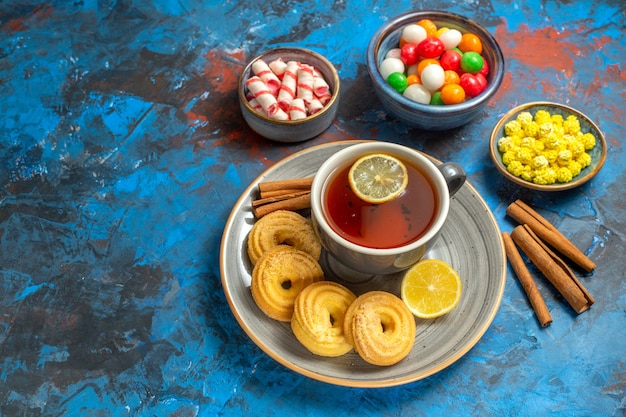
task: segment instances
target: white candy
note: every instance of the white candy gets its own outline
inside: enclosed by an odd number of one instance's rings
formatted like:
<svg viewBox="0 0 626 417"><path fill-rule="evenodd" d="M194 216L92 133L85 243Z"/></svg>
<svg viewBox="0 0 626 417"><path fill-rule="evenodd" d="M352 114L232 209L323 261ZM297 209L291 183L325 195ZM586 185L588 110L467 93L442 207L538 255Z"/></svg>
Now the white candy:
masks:
<svg viewBox="0 0 626 417"><path fill-rule="evenodd" d="M258 59L252 64L251 68L254 74L258 76L266 85L270 92L274 95L276 95L281 86L281 82L277 75L273 72L266 62L262 59Z"/></svg>
<svg viewBox="0 0 626 417"><path fill-rule="evenodd" d="M385 56L385 58L396 58L400 59L401 57L401 49L399 48L393 48L389 50Z"/></svg>
<svg viewBox="0 0 626 417"><path fill-rule="evenodd" d="M418 63L411 65L407 68L407 76L410 75L418 75Z"/></svg>
<svg viewBox="0 0 626 417"><path fill-rule="evenodd" d="M301 64L301 65L297 72L297 80L296 97L304 99L305 104L310 103L313 98L313 89L314 73L314 69L311 65L305 64Z"/></svg>
<svg viewBox="0 0 626 417"><path fill-rule="evenodd" d="M283 74L282 83L277 98L278 104L284 111L288 111L289 105L296 95L297 83L297 74L300 64L296 61L289 61Z"/></svg>
<svg viewBox="0 0 626 417"><path fill-rule="evenodd" d="M379 69L382 76L384 80L387 80L388 76L393 73L396 72L404 73L405 67L403 62L398 58L385 58L380 65Z"/></svg>
<svg viewBox="0 0 626 417"><path fill-rule="evenodd" d="M315 95L319 97L325 95L329 90L329 86L321 74L319 75L315 74L313 81L313 91Z"/></svg>
<svg viewBox="0 0 626 417"><path fill-rule="evenodd" d="M261 59L256 60L252 65L252 74L245 83L246 88L246 98L253 109L275 120L294 120L301 119L320 111L332 98L330 88L322 73L311 65L292 61L285 62L279 57L267 64Z"/></svg>
<svg viewBox="0 0 626 417"><path fill-rule="evenodd" d="M419 84L410 84L405 90L403 94L406 97L414 101L424 104L429 104L431 99L431 93L423 85Z"/></svg>
<svg viewBox="0 0 626 417"><path fill-rule="evenodd" d="M278 111L269 117L271 118L271 119L284 121L289 120L289 114L281 109L279 108L278 107Z"/></svg>
<svg viewBox="0 0 626 417"><path fill-rule="evenodd" d="M284 62L282 58L279 57L268 64L269 67L272 71L275 74L280 78L283 74L288 64Z"/></svg>
<svg viewBox="0 0 626 417"><path fill-rule="evenodd" d="M462 36L461 32L455 29L450 29L445 31L439 35L439 39L443 42L445 50L449 50L457 47L462 40Z"/></svg>
<svg viewBox="0 0 626 417"><path fill-rule="evenodd" d="M409 24L403 28L402 37L407 43L418 44L422 41L427 38L427 33L425 29L421 26L416 24Z"/></svg>
<svg viewBox="0 0 626 417"><path fill-rule="evenodd" d="M246 81L246 86L269 117L274 116L280 108L277 103L276 99L267 86L259 76L254 75Z"/></svg>
<svg viewBox="0 0 626 417"><path fill-rule="evenodd" d="M439 65L433 64L432 65L428 65L422 70L421 75L421 81L424 87L426 87L429 91L433 92L437 90L443 86L445 80L445 76L443 68Z"/></svg>
<svg viewBox="0 0 626 417"><path fill-rule="evenodd" d="M303 99L299 98L294 98L290 103L288 110L289 115L291 120L296 120L303 119L307 117L306 106Z"/></svg>
<svg viewBox="0 0 626 417"><path fill-rule="evenodd" d="M309 115L312 115L322 110L324 106L324 105L319 99L315 98L312 99L310 103L306 104L306 111L307 109Z"/></svg>

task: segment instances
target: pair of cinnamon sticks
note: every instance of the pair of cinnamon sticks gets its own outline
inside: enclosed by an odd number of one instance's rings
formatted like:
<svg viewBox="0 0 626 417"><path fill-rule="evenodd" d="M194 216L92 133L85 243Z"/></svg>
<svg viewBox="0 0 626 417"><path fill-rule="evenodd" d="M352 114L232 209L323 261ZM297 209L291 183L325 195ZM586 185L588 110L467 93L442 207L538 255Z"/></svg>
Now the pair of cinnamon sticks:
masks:
<svg viewBox="0 0 626 417"><path fill-rule="evenodd" d="M281 180L262 182L258 183L259 198L252 202L252 209L254 216L258 219L276 210L287 210L294 211L304 209L310 207L310 192L313 176L306 178L302 178Z"/></svg>
<svg viewBox="0 0 626 417"><path fill-rule="evenodd" d="M589 273L597 266L569 240L563 235L549 222L529 206L518 199L507 207L506 213L521 224L509 234L503 231L502 235L507 257L526 293L538 319L543 328L552 323L552 318L542 297L520 254L517 250L515 244L519 247L569 303L572 308L579 314L587 310L594 302L593 298L576 277L574 273L563 260L552 249L558 252Z"/></svg>

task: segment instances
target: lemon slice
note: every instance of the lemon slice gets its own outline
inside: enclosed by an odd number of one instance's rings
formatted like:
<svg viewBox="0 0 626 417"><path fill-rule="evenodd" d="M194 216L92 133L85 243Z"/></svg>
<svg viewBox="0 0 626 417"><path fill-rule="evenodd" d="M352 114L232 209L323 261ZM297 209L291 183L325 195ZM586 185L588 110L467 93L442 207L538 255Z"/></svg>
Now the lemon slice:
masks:
<svg viewBox="0 0 626 417"><path fill-rule="evenodd" d="M401 297L411 312L419 318L435 318L450 312L458 305L462 291L462 282L457 272L450 265L443 261L434 259L427 259L419 262L408 270L404 275L401 286Z"/></svg>
<svg viewBox="0 0 626 417"><path fill-rule="evenodd" d="M377 153L364 156L357 160L352 166L349 172L349 183L352 190L360 199L369 203L379 204L393 200L401 194L405 189L408 183L408 176L406 166L398 159L390 155Z"/></svg>

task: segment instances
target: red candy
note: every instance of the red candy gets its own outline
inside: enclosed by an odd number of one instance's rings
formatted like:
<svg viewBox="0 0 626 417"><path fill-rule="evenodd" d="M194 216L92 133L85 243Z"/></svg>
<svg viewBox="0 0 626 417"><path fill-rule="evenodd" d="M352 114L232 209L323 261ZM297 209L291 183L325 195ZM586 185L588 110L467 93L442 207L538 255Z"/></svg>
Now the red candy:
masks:
<svg viewBox="0 0 626 417"><path fill-rule="evenodd" d="M412 65L418 62L420 55L418 52L418 47L416 44L409 43L402 45L401 51L400 58L406 66Z"/></svg>
<svg viewBox="0 0 626 417"><path fill-rule="evenodd" d="M486 78L479 73L475 74L465 73L460 76L460 83L461 87L465 90L466 94L471 97L475 97L479 95L486 88L487 84Z"/></svg>
<svg viewBox="0 0 626 417"><path fill-rule="evenodd" d="M488 62L485 58L483 61L483 66L481 70L477 73L480 74L486 78L489 73L489 69Z"/></svg>
<svg viewBox="0 0 626 417"><path fill-rule="evenodd" d="M430 37L425 39L417 45L417 51L421 57L426 58L435 58L440 56L443 52L445 48L444 44L441 40L437 38Z"/></svg>
<svg viewBox="0 0 626 417"><path fill-rule="evenodd" d="M461 56L457 51L453 50L447 50L441 55L440 60L440 65L446 70L451 70L457 72L460 70Z"/></svg>

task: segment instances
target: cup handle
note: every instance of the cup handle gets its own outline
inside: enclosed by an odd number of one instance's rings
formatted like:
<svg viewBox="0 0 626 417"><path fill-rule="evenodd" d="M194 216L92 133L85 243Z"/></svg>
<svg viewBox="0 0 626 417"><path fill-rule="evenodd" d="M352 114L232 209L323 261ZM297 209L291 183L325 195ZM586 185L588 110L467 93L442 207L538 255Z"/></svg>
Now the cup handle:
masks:
<svg viewBox="0 0 626 417"><path fill-rule="evenodd" d="M437 166L437 167L443 175L446 182L448 186L450 196L453 196L462 186L466 180L466 174L464 170L458 163L452 162L447 162L442 164Z"/></svg>

